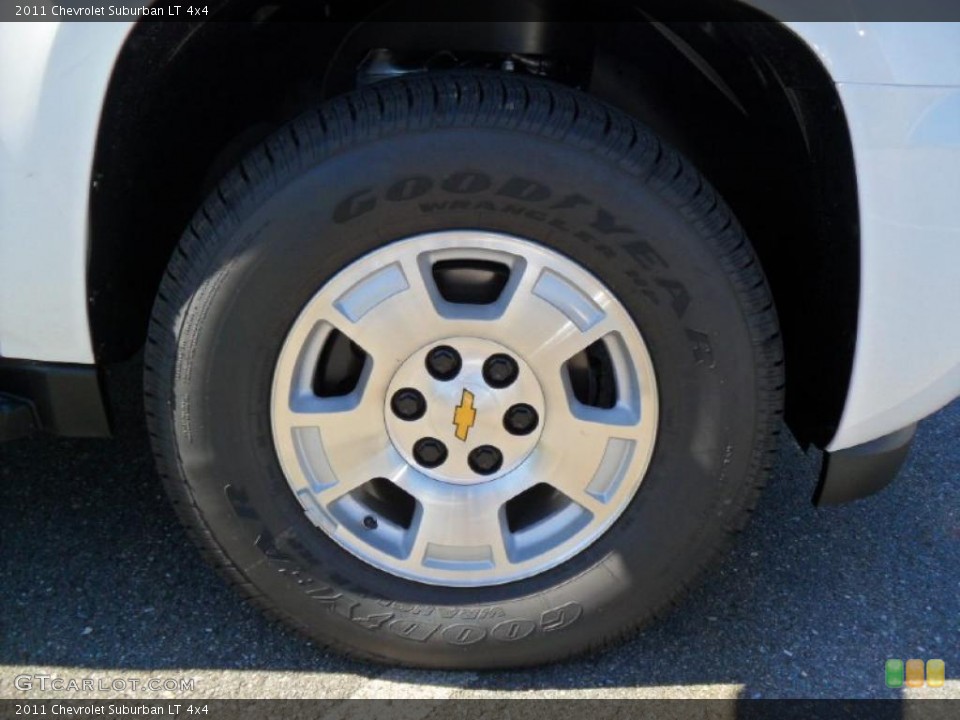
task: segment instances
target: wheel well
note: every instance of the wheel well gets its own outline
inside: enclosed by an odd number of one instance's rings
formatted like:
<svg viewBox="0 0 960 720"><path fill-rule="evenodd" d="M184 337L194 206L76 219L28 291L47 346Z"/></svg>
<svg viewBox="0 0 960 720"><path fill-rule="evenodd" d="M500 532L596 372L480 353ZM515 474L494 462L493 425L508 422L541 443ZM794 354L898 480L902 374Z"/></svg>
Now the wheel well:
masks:
<svg viewBox="0 0 960 720"><path fill-rule="evenodd" d="M720 191L747 230L774 292L786 351L788 423L799 440L824 445L832 437L842 412L853 362L859 293L859 237L855 171L846 120L831 80L809 48L787 28L735 3L723 3L732 22L656 22L657 0L637 3L650 13L621 22L569 23L550 13L552 2L539 3L536 16L514 23L408 23L336 21L336 1L330 23L295 23L297 2L273 2L267 7L253 0L225 0L216 11L248 22L138 23L122 49L108 89L95 158L91 200L89 287L91 324L98 361L107 362L127 356L142 346L153 300L169 257L190 217L221 176L251 147L299 110L370 80L368 50L387 48L386 73L423 72L452 63L535 73L578 87L634 115L687 154ZM711 0L701 0L713 19L722 20Z"/></svg>

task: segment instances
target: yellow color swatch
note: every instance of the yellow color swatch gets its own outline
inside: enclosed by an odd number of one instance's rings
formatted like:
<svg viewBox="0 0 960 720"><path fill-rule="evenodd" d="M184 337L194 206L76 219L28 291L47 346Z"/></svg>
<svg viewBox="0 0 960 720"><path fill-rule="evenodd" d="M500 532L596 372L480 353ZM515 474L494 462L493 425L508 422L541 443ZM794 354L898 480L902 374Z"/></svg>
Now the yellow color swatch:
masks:
<svg viewBox="0 0 960 720"><path fill-rule="evenodd" d="M927 686L932 687L942 687L945 682L945 664L943 660L937 659L927 660L926 671Z"/></svg>
<svg viewBox="0 0 960 720"><path fill-rule="evenodd" d="M920 659L909 659L906 663L906 681L905 683L907 687L915 688L922 687L924 683L924 661Z"/></svg>

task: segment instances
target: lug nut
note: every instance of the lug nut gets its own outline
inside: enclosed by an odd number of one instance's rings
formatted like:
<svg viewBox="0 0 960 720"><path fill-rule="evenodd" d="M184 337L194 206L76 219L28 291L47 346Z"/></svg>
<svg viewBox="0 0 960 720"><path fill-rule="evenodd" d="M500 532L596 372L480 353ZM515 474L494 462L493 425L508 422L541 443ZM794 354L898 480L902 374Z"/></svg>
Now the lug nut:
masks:
<svg viewBox="0 0 960 720"><path fill-rule="evenodd" d="M413 447L414 457L418 464L426 468L434 468L444 463L447 457L447 448L440 440L430 437L425 437L418 440Z"/></svg>
<svg viewBox="0 0 960 720"><path fill-rule="evenodd" d="M497 472L502 465L503 459L501 452L495 447L488 445L482 445L472 450L468 456L468 463L471 469L478 474L483 475L488 475Z"/></svg>
<svg viewBox="0 0 960 720"><path fill-rule="evenodd" d="M513 358L505 354L499 353L491 356L485 361L482 371L484 379L491 387L499 389L504 388L510 385L516 380L519 370L516 362Z"/></svg>
<svg viewBox="0 0 960 720"><path fill-rule="evenodd" d="M530 405L521 403L513 405L505 412L503 420L503 425L508 432L514 435L527 435L535 430L539 421L539 416L535 409Z"/></svg>
<svg viewBox="0 0 960 720"><path fill-rule="evenodd" d="M428 354L425 361L426 367L431 376L438 380L445 381L451 380L457 376L462 366L462 361L460 355L454 348L444 345L433 348Z"/></svg>
<svg viewBox="0 0 960 720"><path fill-rule="evenodd" d="M391 400L391 408L396 416L401 419L407 421L413 421L422 417L426 411L426 402L424 397L418 390L411 388L400 388L393 396Z"/></svg>

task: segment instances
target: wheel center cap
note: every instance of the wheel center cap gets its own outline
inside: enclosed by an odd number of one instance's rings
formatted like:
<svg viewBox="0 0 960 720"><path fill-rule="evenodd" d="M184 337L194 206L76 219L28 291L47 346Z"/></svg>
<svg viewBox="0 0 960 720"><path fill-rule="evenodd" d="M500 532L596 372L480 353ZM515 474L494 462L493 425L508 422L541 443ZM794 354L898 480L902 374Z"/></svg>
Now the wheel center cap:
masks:
<svg viewBox="0 0 960 720"><path fill-rule="evenodd" d="M385 403L385 424L393 445L409 464L425 475L440 481L462 485L485 483L506 475L522 463L536 447L544 420L544 396L538 380L531 369L519 355L497 342L473 337L454 337L432 343L417 350L398 368L389 386Z"/></svg>

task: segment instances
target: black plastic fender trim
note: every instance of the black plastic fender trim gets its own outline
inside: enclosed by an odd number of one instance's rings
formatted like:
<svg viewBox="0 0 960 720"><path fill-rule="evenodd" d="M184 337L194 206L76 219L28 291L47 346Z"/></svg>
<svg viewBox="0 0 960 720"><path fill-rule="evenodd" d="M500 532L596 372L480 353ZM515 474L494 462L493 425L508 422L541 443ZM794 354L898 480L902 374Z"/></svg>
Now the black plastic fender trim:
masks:
<svg viewBox="0 0 960 720"><path fill-rule="evenodd" d="M26 430L23 406L31 409L36 429L56 435L72 437L107 437L111 435L111 425L97 367L93 365L56 363L0 358L0 392L5 398L4 405L16 419L10 418L11 436L21 436ZM0 440L8 439L4 433L0 433Z"/></svg>
<svg viewBox="0 0 960 720"><path fill-rule="evenodd" d="M813 497L813 503L818 506L835 505L866 497L883 489L895 479L907 456L918 426L913 424L900 430L867 443L838 451L825 452L818 485Z"/></svg>

